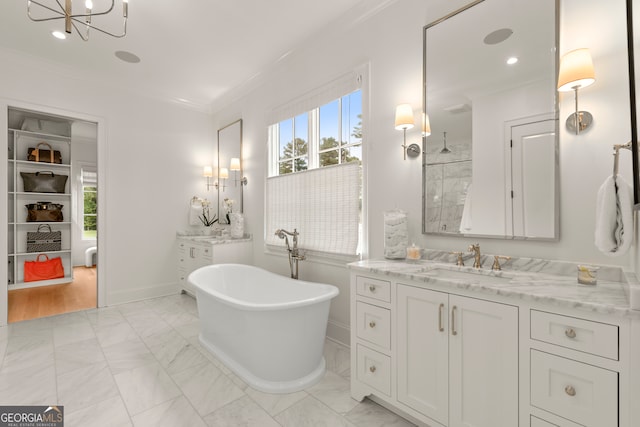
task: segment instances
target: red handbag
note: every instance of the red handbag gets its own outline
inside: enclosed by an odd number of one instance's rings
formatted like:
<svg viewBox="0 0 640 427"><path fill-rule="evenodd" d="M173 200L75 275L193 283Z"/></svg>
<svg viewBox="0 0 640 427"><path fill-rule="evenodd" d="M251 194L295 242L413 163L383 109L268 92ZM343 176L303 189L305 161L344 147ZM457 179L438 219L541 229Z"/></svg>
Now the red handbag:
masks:
<svg viewBox="0 0 640 427"><path fill-rule="evenodd" d="M49 259L46 254L39 254L35 261L24 261L24 280L25 282L46 280L60 278L64 278L64 268L60 257ZM40 260L40 257L44 257L46 260Z"/></svg>

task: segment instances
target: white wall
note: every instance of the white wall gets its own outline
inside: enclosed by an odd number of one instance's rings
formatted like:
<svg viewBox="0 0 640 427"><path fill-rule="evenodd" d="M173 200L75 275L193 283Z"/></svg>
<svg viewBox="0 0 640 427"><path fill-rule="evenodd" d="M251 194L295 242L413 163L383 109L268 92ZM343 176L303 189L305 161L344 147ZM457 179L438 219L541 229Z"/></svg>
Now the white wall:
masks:
<svg viewBox="0 0 640 427"><path fill-rule="evenodd" d="M98 182L105 201L99 221L104 234L100 236L100 244L104 244L98 272L106 275L106 305L177 292L176 258L174 252L176 230L185 224L188 202L193 195L205 196L206 190L201 170L205 164L211 164L215 148L215 134L210 115L185 109L168 103L145 98L102 84L83 79L73 71L5 51L0 51L0 105L28 105L32 110L51 109L71 117L90 115L103 121L105 129L98 130L104 137L99 148L99 163L106 167L98 173L107 180ZM0 290L0 306L6 307L6 291ZM6 226L0 229L0 241L6 242ZM0 176L6 176L6 161L0 164ZM6 243L0 243L0 255L6 255ZM6 143L6 133L0 136L0 142Z"/></svg>
<svg viewBox="0 0 640 427"><path fill-rule="evenodd" d="M618 265L630 268L630 255L612 259L599 253L593 243L595 199L598 186L612 171L612 144L627 142L630 137L628 121L628 93L626 74L626 38L624 26L624 1L602 2L595 0L562 0L560 53L585 45L592 49L598 82L582 92L581 106L591 111L596 119L592 130L578 137L571 135L562 127L560 134L560 170L561 204L560 239L556 242L536 242L427 236L421 234L421 163L415 160L403 161L400 146L402 134L393 128L395 105L408 101L414 106L418 120L421 104L422 72L422 26L465 3L448 4L440 10L427 10L422 0L407 0L393 3L381 13L355 24L346 17L263 74L259 82L237 90L215 116L216 127L239 117L244 119L245 172L250 181L244 194L247 229L255 235L254 259L259 266L287 275L288 266L285 259L265 254L261 239L268 230L263 229L267 128L265 117L268 110L328 82L334 77L367 62L370 66L369 120L365 123L366 211L369 223L369 257L383 257L382 214L386 210L398 207L409 212L412 240L424 247L448 250L464 250L471 242L480 241L484 253L501 254ZM343 267L335 267L304 261L301 265L301 278L335 284L342 292L332 305L329 334L346 341L346 326L349 322L348 271ZM573 107L573 97L566 96L561 99L561 116L562 123ZM622 153L621 172L631 180L631 164L629 153ZM408 131L408 143L419 141L419 130Z"/></svg>
<svg viewBox="0 0 640 427"><path fill-rule="evenodd" d="M72 171L73 175L69 178L72 180L71 190L72 192L73 216L72 251L72 266L85 266L85 251L90 247L96 246L96 240L83 240L83 202L78 193L82 189L81 175L83 167L93 165L97 170L97 127L89 125L83 123L83 127L89 128L93 127L93 135L80 135L74 134L74 128L78 126L72 126L72 142L71 147Z"/></svg>
<svg viewBox="0 0 640 427"><path fill-rule="evenodd" d="M53 108L101 118L106 126L104 145L98 150L106 167L106 181L100 183L105 199L105 214L99 219L105 232L102 268L106 275L108 304L159 295L177 291L174 249L175 231L186 227L187 202L192 195L207 196L201 167L213 163L216 129L241 117L244 121L244 168L250 184L243 191L247 231L255 235L254 256L257 265L288 275L287 259L264 254L262 238L266 232L263 225L267 129L266 112L362 64L369 64L369 95L365 127L366 199L365 212L369 224L367 257L383 256L382 212L397 207L409 212L411 233L417 245L436 249L463 250L474 241L480 241L483 252L630 266L630 256L609 259L598 252L593 244L595 197L598 186L611 171L611 144L629 141L626 53L624 26L624 1L562 0L561 52L586 45L592 49L598 82L581 92L581 106L594 114L595 122L589 133L576 137L563 130L560 135L561 205L560 241L556 242L532 242L426 236L421 234L422 185L420 161L402 159L401 133L393 129L395 105L406 102L412 103L419 119L422 84L422 26L467 2L462 0L440 3L429 9L423 0L394 1L379 14L360 19L366 7L347 15L245 86L228 95L213 119L206 114L185 109L83 79L72 70L1 51L0 96L10 106L12 101ZM339 285L342 294L332 303L330 335L347 342L349 317L348 272L344 267L305 261L301 265L301 278ZM560 118L564 120L574 106L572 96L562 97ZM621 157L621 171L630 178L631 166L628 152ZM419 142L419 129L408 132L408 142ZM6 307L6 293L0 289L0 307ZM0 227L0 241L6 241L6 231ZM6 255L6 244L0 243L0 256ZM0 186L6 174L0 170Z"/></svg>

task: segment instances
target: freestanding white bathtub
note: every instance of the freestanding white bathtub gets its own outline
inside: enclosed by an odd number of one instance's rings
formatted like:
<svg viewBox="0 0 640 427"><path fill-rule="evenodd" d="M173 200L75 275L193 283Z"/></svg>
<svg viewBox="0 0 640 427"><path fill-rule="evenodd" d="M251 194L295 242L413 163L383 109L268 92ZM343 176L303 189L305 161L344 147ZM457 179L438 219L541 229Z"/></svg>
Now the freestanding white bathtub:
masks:
<svg viewBox="0 0 640 427"><path fill-rule="evenodd" d="M339 292L335 286L290 279L253 266L234 264L219 264L202 267L188 275L188 281L195 287L199 316L201 325L200 342L235 373L253 388L268 393L288 393L301 390L318 382L325 374L325 362L323 352L330 302Z"/></svg>

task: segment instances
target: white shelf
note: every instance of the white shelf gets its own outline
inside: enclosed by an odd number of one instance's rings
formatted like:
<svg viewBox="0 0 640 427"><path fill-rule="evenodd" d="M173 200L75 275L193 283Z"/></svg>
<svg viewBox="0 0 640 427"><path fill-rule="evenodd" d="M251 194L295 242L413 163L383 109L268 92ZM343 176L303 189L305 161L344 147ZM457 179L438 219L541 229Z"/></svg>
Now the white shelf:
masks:
<svg viewBox="0 0 640 427"><path fill-rule="evenodd" d="M8 289L11 290L23 289L36 287L47 286L69 283L73 281L73 276L65 276L64 278L54 279L41 281L29 282L18 282L8 285Z"/></svg>
<svg viewBox="0 0 640 427"><path fill-rule="evenodd" d="M69 283L73 280L72 253L71 249L72 217L73 219L71 185L72 178L71 155L71 137L54 135L9 128L8 139L9 157L8 161L9 177L7 192L9 205L9 228L8 251L9 269L8 273L10 290L20 289ZM51 258L60 257L65 271L65 278L29 282L24 282L24 262L36 259L39 254L44 254ZM69 176L64 193L25 192L20 172L37 172L46 171ZM26 252L26 235L28 231L35 230L41 225L49 225L53 230L62 232L62 250L56 251ZM49 201L63 205L63 215L66 221L29 222L25 221L27 213L24 204L39 202L37 201ZM46 142L55 150L60 151L63 163L36 162L27 160L28 150L37 146L41 142Z"/></svg>

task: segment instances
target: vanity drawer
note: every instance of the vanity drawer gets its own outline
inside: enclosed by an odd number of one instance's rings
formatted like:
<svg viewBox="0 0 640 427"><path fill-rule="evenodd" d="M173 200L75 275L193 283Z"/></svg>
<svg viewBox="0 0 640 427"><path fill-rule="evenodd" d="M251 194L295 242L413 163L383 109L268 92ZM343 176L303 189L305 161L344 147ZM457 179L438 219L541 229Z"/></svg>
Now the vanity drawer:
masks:
<svg viewBox="0 0 640 427"><path fill-rule="evenodd" d="M618 373L535 350L531 350L531 404L537 407L573 421L587 427L618 426Z"/></svg>
<svg viewBox="0 0 640 427"><path fill-rule="evenodd" d="M357 379L362 382L372 387L388 396L391 394L391 361L389 357L359 344L357 346Z"/></svg>
<svg viewBox="0 0 640 427"><path fill-rule="evenodd" d="M356 328L358 338L368 341L386 349L390 349L390 343L391 339L390 328L391 324L390 317L390 310L361 302L357 302L356 307L356 320L357 324Z"/></svg>
<svg viewBox="0 0 640 427"><path fill-rule="evenodd" d="M607 324L561 315L554 314L535 310L531 310L531 339L546 342L584 352L615 360L619 359L618 348L618 326Z"/></svg>
<svg viewBox="0 0 640 427"><path fill-rule="evenodd" d="M357 276L356 281L356 294L368 297L387 302L391 302L391 285L389 281L382 280L361 276Z"/></svg>

